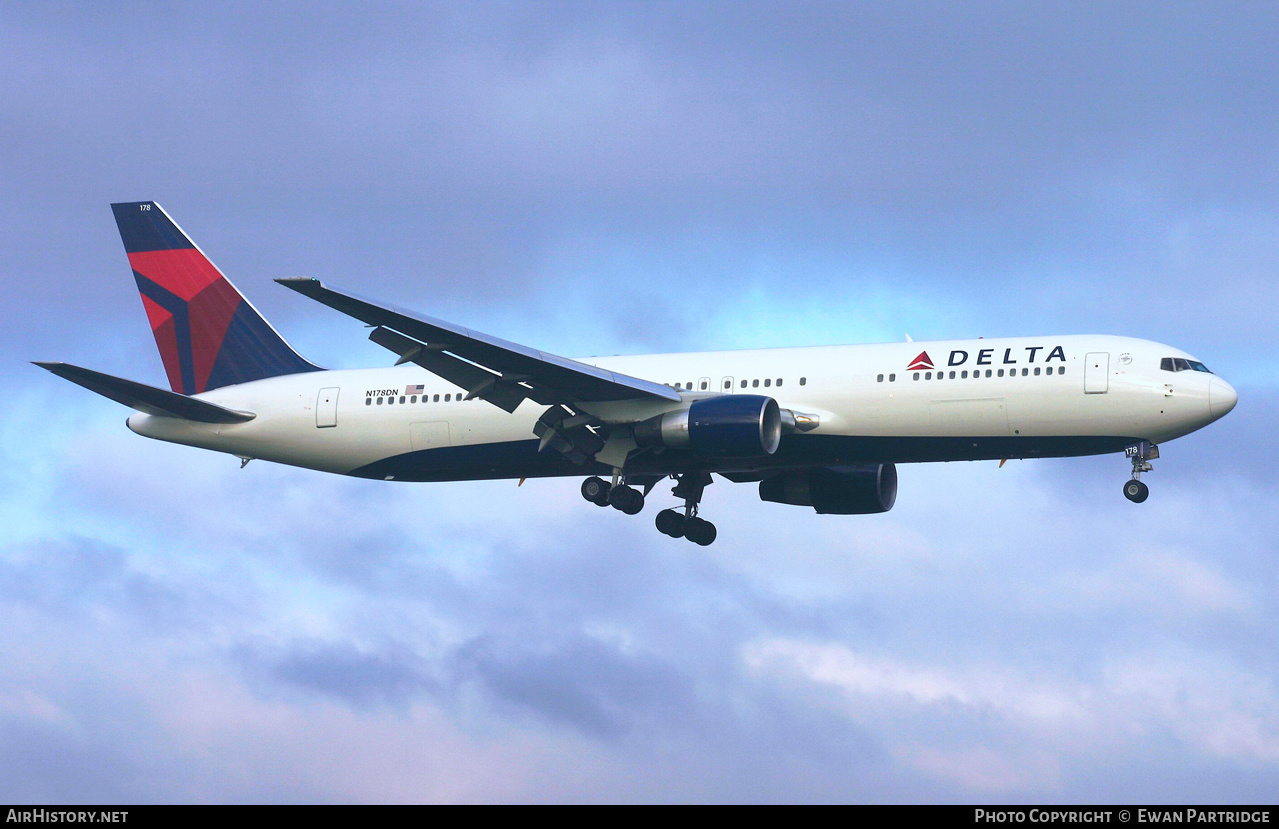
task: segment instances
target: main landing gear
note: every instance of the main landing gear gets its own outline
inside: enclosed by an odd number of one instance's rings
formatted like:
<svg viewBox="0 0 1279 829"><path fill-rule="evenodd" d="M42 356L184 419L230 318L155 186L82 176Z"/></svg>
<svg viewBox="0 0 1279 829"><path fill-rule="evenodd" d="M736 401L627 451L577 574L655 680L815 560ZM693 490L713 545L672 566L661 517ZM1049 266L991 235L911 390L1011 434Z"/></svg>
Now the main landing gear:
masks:
<svg viewBox="0 0 1279 829"><path fill-rule="evenodd" d="M698 506L706 485L712 483L711 475L704 473L688 473L676 477L677 484L672 490L672 494L685 500L685 505L682 511L676 508L664 510L657 515L655 523L658 531L673 538L682 537L701 546L709 546L718 537L715 525L697 516Z"/></svg>
<svg viewBox="0 0 1279 829"><path fill-rule="evenodd" d="M715 525L697 516L698 506L706 485L712 483L712 477L706 473L688 473L674 476L678 484L672 489L672 494L684 500L684 507L663 510L655 517L658 531L673 538L685 538L701 546L708 546L718 537ZM582 484L581 491L584 499L601 507L611 506L629 515L637 514L643 509L646 494L620 481L620 475L615 474L613 484L597 476L588 477ZM645 492L652 486L648 483Z"/></svg>
<svg viewBox="0 0 1279 829"><path fill-rule="evenodd" d="M582 495L588 501L602 507L611 506L629 515L638 514L644 508L645 496L640 491L624 484L611 484L596 476L592 476L584 481L581 488Z"/></svg>
<svg viewBox="0 0 1279 829"><path fill-rule="evenodd" d="M1139 479L1143 472L1150 472L1153 468L1149 461L1159 457L1158 445L1143 440L1131 446L1127 447L1126 452L1132 463L1132 478L1124 484L1123 491L1126 498L1135 503L1142 503L1149 497L1149 487Z"/></svg>

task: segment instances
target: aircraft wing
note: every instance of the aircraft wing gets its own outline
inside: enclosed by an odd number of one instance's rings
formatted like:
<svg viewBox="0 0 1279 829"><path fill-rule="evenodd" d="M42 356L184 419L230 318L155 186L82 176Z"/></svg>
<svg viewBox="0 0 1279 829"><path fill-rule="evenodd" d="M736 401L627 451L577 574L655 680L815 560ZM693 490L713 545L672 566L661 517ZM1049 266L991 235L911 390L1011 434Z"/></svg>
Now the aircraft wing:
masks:
<svg viewBox="0 0 1279 829"><path fill-rule="evenodd" d="M369 338L401 356L399 363L411 361L467 390L469 398L482 398L512 413L526 397L542 405L571 404L578 401L661 400L678 402L681 396L669 386L607 370L500 339L446 322L368 300L327 286L314 278L276 279L278 283L375 327Z"/></svg>
<svg viewBox="0 0 1279 829"><path fill-rule="evenodd" d="M254 419L253 413L235 411L206 401L62 362L35 362L34 364L70 381L115 401L147 414L177 418L206 423L241 423Z"/></svg>

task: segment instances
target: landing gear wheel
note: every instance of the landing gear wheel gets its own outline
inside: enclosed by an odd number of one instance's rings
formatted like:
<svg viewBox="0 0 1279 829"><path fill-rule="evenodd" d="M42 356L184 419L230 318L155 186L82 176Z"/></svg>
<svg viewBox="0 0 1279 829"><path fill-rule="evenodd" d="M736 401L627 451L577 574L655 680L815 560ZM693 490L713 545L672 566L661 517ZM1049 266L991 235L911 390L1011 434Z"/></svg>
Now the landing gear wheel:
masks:
<svg viewBox="0 0 1279 829"><path fill-rule="evenodd" d="M593 476L586 479L581 486L582 496L588 501L602 507L610 504L610 484L598 477Z"/></svg>
<svg viewBox="0 0 1279 829"><path fill-rule="evenodd" d="M687 520L684 529L684 536L689 540L700 546L708 546L713 543L717 536L717 531L713 523L694 517Z"/></svg>
<svg viewBox="0 0 1279 829"><path fill-rule="evenodd" d="M675 509L667 509L658 513L655 523L658 531L672 538L679 538L685 536L686 518L682 513Z"/></svg>
<svg viewBox="0 0 1279 829"><path fill-rule="evenodd" d="M608 502L615 508L629 515L634 515L642 511L644 504L644 496L640 491L625 485L619 485L611 489L608 493Z"/></svg>
<svg viewBox="0 0 1279 829"><path fill-rule="evenodd" d="M1135 503L1142 503L1148 498L1149 492L1147 485L1138 480L1130 480L1124 484L1123 490L1125 497L1129 500Z"/></svg>

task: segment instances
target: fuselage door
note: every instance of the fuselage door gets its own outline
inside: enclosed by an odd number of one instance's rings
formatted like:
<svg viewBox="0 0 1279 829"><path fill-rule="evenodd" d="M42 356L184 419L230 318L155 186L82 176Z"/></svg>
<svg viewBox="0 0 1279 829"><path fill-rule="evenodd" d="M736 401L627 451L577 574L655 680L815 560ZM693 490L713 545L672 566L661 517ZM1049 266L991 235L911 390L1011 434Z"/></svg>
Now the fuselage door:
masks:
<svg viewBox="0 0 1279 829"><path fill-rule="evenodd" d="M1102 394L1108 392L1108 374L1109 354L1104 352L1094 352L1086 354L1084 385L1084 393L1089 394Z"/></svg>
<svg viewBox="0 0 1279 829"><path fill-rule="evenodd" d="M321 389L318 394L316 405L316 428L336 427L337 423L337 408L339 389L335 387Z"/></svg>

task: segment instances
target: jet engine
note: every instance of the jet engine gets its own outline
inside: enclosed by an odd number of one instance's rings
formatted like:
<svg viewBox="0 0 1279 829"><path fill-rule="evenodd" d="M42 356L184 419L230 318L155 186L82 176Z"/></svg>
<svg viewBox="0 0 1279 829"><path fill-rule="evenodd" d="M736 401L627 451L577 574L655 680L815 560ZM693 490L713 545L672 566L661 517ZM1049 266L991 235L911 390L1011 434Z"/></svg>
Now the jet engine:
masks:
<svg viewBox="0 0 1279 829"><path fill-rule="evenodd" d="M800 506L812 506L818 514L866 514L887 512L894 505L897 491L897 475L894 463L883 464L844 465L789 471L761 480L759 490L761 500Z"/></svg>
<svg viewBox="0 0 1279 829"><path fill-rule="evenodd" d="M780 441L782 422L779 406L773 398L755 395L723 395L695 401L689 407L660 415L638 423L634 427L635 442L641 446L659 446L688 450L702 456L744 458L771 455L776 451Z"/></svg>

